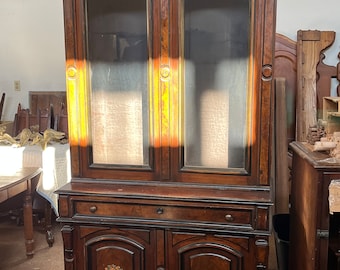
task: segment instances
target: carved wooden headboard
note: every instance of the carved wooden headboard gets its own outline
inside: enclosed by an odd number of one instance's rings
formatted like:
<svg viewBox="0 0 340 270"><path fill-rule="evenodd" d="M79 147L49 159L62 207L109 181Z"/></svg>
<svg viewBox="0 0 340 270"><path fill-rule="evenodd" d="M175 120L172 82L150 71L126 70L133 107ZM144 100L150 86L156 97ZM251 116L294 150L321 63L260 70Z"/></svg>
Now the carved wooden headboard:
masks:
<svg viewBox="0 0 340 270"><path fill-rule="evenodd" d="M286 88L285 86L286 94L287 122L287 144L295 140L296 124L296 100L297 78L297 47L296 42L281 34L276 34L275 47L274 78L284 78L286 82Z"/></svg>

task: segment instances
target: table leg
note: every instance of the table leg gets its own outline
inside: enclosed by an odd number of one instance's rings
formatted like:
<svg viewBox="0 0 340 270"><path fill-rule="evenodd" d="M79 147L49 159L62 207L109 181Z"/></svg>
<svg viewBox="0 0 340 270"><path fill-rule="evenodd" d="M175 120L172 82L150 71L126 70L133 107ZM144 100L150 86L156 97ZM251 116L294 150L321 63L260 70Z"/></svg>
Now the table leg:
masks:
<svg viewBox="0 0 340 270"><path fill-rule="evenodd" d="M34 253L34 248L33 227L33 220L32 201L32 197L31 190L30 186L27 190L24 200L24 203L23 207L24 213L23 212L24 218L24 234L25 238L26 254L28 258L32 258Z"/></svg>
<svg viewBox="0 0 340 270"><path fill-rule="evenodd" d="M54 236L52 232L52 216L51 218L52 213L52 209L51 204L47 201L45 201L45 222L46 236L46 240L50 248L51 246L52 248L54 241Z"/></svg>

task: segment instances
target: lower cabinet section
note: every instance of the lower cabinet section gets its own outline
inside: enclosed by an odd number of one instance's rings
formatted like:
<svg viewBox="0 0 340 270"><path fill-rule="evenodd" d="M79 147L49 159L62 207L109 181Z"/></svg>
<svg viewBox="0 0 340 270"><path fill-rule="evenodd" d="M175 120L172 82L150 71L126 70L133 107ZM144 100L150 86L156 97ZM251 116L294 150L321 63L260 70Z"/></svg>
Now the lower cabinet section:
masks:
<svg viewBox="0 0 340 270"><path fill-rule="evenodd" d="M214 269L218 270L227 269L236 270L241 269L245 269L245 261L249 264L249 269L256 269L250 255L251 249L251 239L244 237L233 237L225 235L200 234L196 234L172 231L167 231L167 255L168 260L167 269L184 270L193 270ZM251 268L250 265L254 265Z"/></svg>
<svg viewBox="0 0 340 270"><path fill-rule="evenodd" d="M257 237L253 235L246 236L232 235L222 233L202 232L193 232L171 229L158 229L94 226L65 224L62 230L65 252L65 269L74 270L144 270L229 270L266 269L266 265L268 250L268 241L267 236Z"/></svg>

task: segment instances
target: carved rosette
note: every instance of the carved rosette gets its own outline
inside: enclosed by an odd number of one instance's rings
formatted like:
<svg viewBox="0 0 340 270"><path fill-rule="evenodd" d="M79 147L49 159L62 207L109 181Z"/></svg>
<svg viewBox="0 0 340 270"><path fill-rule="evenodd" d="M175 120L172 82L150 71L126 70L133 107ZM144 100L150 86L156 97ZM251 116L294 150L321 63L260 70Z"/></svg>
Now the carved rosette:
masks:
<svg viewBox="0 0 340 270"><path fill-rule="evenodd" d="M272 79L273 70L271 65L267 64L265 65L263 65L262 70L262 76L263 80L266 80L267 81Z"/></svg>
<svg viewBox="0 0 340 270"><path fill-rule="evenodd" d="M161 65L160 71L161 79L165 81L165 80L169 80L170 74L170 69L169 65Z"/></svg>
<svg viewBox="0 0 340 270"><path fill-rule="evenodd" d="M114 264L110 264L112 265L107 265L104 270L123 270L123 268L121 268L121 267Z"/></svg>

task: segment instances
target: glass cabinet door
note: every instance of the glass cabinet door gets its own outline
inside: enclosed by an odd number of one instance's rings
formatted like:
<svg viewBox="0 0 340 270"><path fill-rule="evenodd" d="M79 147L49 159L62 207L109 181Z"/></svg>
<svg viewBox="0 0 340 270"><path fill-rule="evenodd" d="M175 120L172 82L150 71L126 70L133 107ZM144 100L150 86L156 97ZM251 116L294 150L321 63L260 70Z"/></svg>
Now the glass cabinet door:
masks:
<svg viewBox="0 0 340 270"><path fill-rule="evenodd" d="M78 101L73 103L80 108L86 107L76 114L85 116L76 118L80 125L74 124L72 130L79 134L80 148L79 175L84 177L129 180L144 180L218 184L232 183L236 185L268 183L267 165L269 150L269 136L271 77L271 59L263 57L265 50L272 50L272 41L264 35L273 28L268 24L268 29L262 29L266 11L272 8L273 2L257 0L86 0L73 0L81 16L75 18L75 40L83 40L77 44L77 50L66 52L84 65L82 76L72 87L73 79L69 77L68 97L77 96ZM67 37L67 42L73 46L72 39Z"/></svg>
<svg viewBox="0 0 340 270"><path fill-rule="evenodd" d="M148 58L147 43L147 10L145 1L127 0L105 0L101 1L87 0L87 20L89 72L89 80L91 107L91 116L90 120L93 164L104 165L114 164L119 165L133 165L144 166L149 164L149 116L147 62Z"/></svg>
<svg viewBox="0 0 340 270"><path fill-rule="evenodd" d="M250 91L248 82L250 46L249 42L250 24L250 0L212 0L208 1L200 0L184 0L184 50L183 54L184 66L184 166L188 168L196 167L240 170L244 172L248 170L247 158L248 120L247 110L251 107L248 99Z"/></svg>

